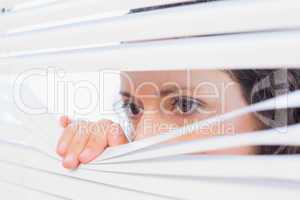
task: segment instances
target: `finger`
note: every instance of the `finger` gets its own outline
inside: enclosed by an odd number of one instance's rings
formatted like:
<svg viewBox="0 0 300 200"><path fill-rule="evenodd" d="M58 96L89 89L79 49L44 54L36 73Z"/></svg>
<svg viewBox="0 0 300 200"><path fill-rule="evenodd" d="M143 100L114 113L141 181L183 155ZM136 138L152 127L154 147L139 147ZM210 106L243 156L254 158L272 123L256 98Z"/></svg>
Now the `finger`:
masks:
<svg viewBox="0 0 300 200"><path fill-rule="evenodd" d="M95 125L97 126L95 131L93 131L85 148L83 152L80 154L79 159L80 162L85 164L92 161L93 160L102 153L107 146L108 145L107 132L109 130L112 123L110 120L101 120Z"/></svg>
<svg viewBox="0 0 300 200"><path fill-rule="evenodd" d="M90 135L89 141L88 142L84 150L79 156L79 161L84 164L91 162L93 160L102 153L107 146L107 140L105 137L97 135Z"/></svg>
<svg viewBox="0 0 300 200"><path fill-rule="evenodd" d="M82 122L79 125L76 133L72 139L72 140L68 148L67 153L63 161L63 165L65 168L72 169L78 167L79 163L79 154L82 152L86 145L88 141L90 134L90 130L89 130L92 123Z"/></svg>
<svg viewBox="0 0 300 200"><path fill-rule="evenodd" d="M128 143L128 140L123 130L120 125L116 123L112 123L110 129L107 134L108 140L108 145L111 146L115 146L123 144Z"/></svg>
<svg viewBox="0 0 300 200"><path fill-rule="evenodd" d="M56 151L59 155L63 157L66 154L69 144L74 136L76 132L76 128L75 127L70 125L64 129L62 134L60 138L57 146Z"/></svg>
<svg viewBox="0 0 300 200"><path fill-rule="evenodd" d="M70 118L66 116L64 116L60 117L60 118L59 122L60 120L60 125L64 128L65 128L71 123L71 119Z"/></svg>

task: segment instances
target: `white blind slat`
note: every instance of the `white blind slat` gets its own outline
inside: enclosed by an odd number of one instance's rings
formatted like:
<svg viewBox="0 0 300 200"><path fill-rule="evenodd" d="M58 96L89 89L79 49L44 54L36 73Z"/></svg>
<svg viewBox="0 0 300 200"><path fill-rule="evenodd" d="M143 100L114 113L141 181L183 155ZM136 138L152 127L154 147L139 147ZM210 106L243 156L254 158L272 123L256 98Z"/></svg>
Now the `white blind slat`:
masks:
<svg viewBox="0 0 300 200"><path fill-rule="evenodd" d="M270 187L266 187L267 178L262 181L252 178L252 183L247 179L236 179L232 178L224 179L221 178L213 179L203 177L197 178L187 178L156 176L145 176L130 174L114 173L84 170L77 170L72 173L65 170L55 162L51 161L44 163L36 159L38 155L33 158L27 157L28 161L22 165L17 164L17 166L10 164L5 169L6 164L2 161L0 164L3 170L0 174L0 177L7 177L11 181L12 178L18 180L31 187L38 188L44 188L45 191L74 199L74 195L93 199L99 195L101 190L104 197L111 192L108 188L117 189L119 196L123 193L121 189L126 190L133 190L154 195L166 196L176 198L198 199L201 196L218 196L214 193L217 189L222 195L236 199L243 197L247 199L254 198L253 193L255 191L265 195L269 194L281 196L286 195L291 198L295 198L299 193L297 183L281 180L270 180ZM40 168L32 168L26 163L35 163L34 165L45 166ZM17 171L17 174L7 174L8 169ZM237 196L232 190L239 191L242 196ZM42 179L48 182L43 182L35 181ZM277 188L275 193L270 191L274 191L274 186ZM28 166L29 168L25 169L21 166ZM180 190L174 190L174 188L180 188ZM103 187L104 184L110 187ZM94 184L89 184L91 180ZM80 191L80 187L85 189ZM199 186L202 190L199 191ZM67 185L70 187L63 187Z"/></svg>
<svg viewBox="0 0 300 200"><path fill-rule="evenodd" d="M206 140L194 140L189 142L185 142L175 145L170 145L164 146L160 148L155 148L150 150L146 149L145 151L134 152L130 154L119 157L113 158L106 160L95 162L98 163L119 163L124 162L144 160L156 158L161 158L165 157L178 155L195 153L208 152L214 150L224 149L244 146L248 146L273 145L281 145L300 146L300 137L298 133L300 129L300 125L296 126L292 126L287 128L279 129L274 129L255 133L243 134L231 136L227 136L211 138Z"/></svg>
<svg viewBox="0 0 300 200"><path fill-rule="evenodd" d="M100 184L93 181L86 181L62 175L56 173L51 173L52 170L49 171L37 170L30 168L25 168L19 165L11 164L5 164L5 161L0 163L1 168L0 177L3 180L16 184L23 185L28 187L55 195L64 197L70 199L88 199L95 200L100 198L98 197L105 197L113 199L120 199L124 198L137 200L147 198L156 199L161 200L166 198L158 197L152 195L128 190L117 187L100 182ZM65 170L60 170L67 174L71 173Z"/></svg>
<svg viewBox="0 0 300 200"><path fill-rule="evenodd" d="M61 198L57 196L49 194L44 192L38 191L34 189L23 186L24 185L15 184L8 182L0 180L0 185L1 197L6 197L4 198L10 200L21 199L25 200L34 199L53 200L65 200L65 198Z"/></svg>
<svg viewBox="0 0 300 200"><path fill-rule="evenodd" d="M168 157L156 159L145 159L141 162L107 163L103 164L99 163L92 163L87 165L83 165L78 169L79 173L70 174L64 169L63 169L59 160L55 160L36 151L7 144L1 142L1 148L0 159L4 161L22 164L40 169L51 170L56 173L62 173L67 176L72 176L74 175L79 178L94 181L101 181L101 173L109 173L118 174L122 173L134 176L153 175L167 176L169 178L181 176L182 178L187 177L194 177L201 178L205 177L216 178L261 179L296 181L300 181L300 176L298 172L300 164L300 157L297 155L287 155L278 157L277 155L256 156L252 155L247 156L217 155L213 156L209 155L185 155L173 157ZM90 175L86 177L85 173L89 173Z"/></svg>
<svg viewBox="0 0 300 200"><path fill-rule="evenodd" d="M69 71L96 71L105 68L124 70L166 70L185 69L187 66L192 69L207 68L212 68L216 69L225 68L246 68L253 67L257 68L266 67L292 67L299 66L300 62L298 53L300 50L300 31L285 31L283 32L278 32L220 36L179 39L164 41L148 42L129 44L115 45L104 47L91 46L85 47L78 47L72 50L58 50L54 49L44 52L25 52L17 54L5 54L0 57L0 72L18 72L33 68L50 67L57 67Z"/></svg>
<svg viewBox="0 0 300 200"><path fill-rule="evenodd" d="M33 51L38 50L75 48L80 46L99 45L110 43L125 41L141 40L163 38L169 38L181 36L219 34L239 32L270 30L296 28L300 28L300 21L299 23L300 14L298 11L300 8L300 2L294 0L282 4L279 0L271 2L265 1L260 2L254 1L245 7L241 1L229 2L225 1L217 2L221 5L205 4L196 4L192 6L186 6L132 15L123 16L117 19L101 21L79 26L67 26L64 28L47 30L40 32L31 32L27 34L22 34L10 37L4 37L0 38L0 52L4 51L8 53L11 52ZM268 13L266 14L266 7L268 7Z"/></svg>
<svg viewBox="0 0 300 200"><path fill-rule="evenodd" d="M22 28L28 27L24 29L30 29L29 27L35 27L40 24L49 24L51 28L51 26L55 26L65 24L75 23L82 18L88 17L88 21L103 18L103 14L111 13L115 13L118 11L123 11L123 14L128 13L130 9L159 5L171 3L181 2L184 0L149 0L145 1L133 0L113 0L105 2L106 1L88 0L80 0L78 1L67 1L36 9L27 10L26 12L13 13L9 13L5 15L0 18L0 24L2 24L0 32ZM47 26L44 26L45 29Z"/></svg>

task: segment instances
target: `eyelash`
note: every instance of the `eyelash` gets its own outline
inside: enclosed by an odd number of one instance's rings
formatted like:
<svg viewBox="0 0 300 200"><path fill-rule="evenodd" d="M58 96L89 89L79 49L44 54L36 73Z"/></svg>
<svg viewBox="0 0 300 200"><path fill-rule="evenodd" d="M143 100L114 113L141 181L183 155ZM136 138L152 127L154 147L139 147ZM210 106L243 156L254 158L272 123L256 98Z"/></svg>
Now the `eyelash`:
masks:
<svg viewBox="0 0 300 200"><path fill-rule="evenodd" d="M171 111L175 111L177 113L181 115L189 115L194 114L197 110L199 108L204 106L204 103L199 100L195 99L191 97L185 96L178 96L176 97L172 97L171 100L171 105L172 107ZM178 106L182 106L181 108ZM180 104L182 105L179 105ZM184 106L186 107L183 107Z"/></svg>
<svg viewBox="0 0 300 200"><path fill-rule="evenodd" d="M128 117L133 118L135 118L141 114L143 110L144 109L140 107L132 101L130 100L125 100L122 104L122 108L126 110L125 111L128 116ZM136 114L133 112L138 111L135 109L139 109L139 113L136 113ZM136 111L132 111L134 110Z"/></svg>
<svg viewBox="0 0 300 200"><path fill-rule="evenodd" d="M175 112L177 114L181 115L185 115L185 116L194 114L197 110L199 108L204 106L204 103L199 100L186 96L178 96L174 97L169 98L169 111ZM129 117L133 119L138 117L143 111L143 108L138 106L134 101L128 99L122 102L122 108L126 110L125 111L128 116Z"/></svg>

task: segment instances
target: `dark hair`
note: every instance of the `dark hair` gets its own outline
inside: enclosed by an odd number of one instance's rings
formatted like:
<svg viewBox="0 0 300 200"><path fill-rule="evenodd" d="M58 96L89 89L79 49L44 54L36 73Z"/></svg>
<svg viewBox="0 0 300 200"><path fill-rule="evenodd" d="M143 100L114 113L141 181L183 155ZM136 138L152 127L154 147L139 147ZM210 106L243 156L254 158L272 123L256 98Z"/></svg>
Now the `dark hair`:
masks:
<svg viewBox="0 0 300 200"><path fill-rule="evenodd" d="M230 70L229 72L233 79L240 83L243 94L247 102L250 104L256 103L276 96L296 90L300 89L300 69L277 69L255 70L250 70ZM300 122L300 108L292 108L290 109L272 110L256 113L257 118L264 123L266 129L271 128L294 124ZM300 147L292 146L261 146L258 150L258 154L285 154L300 153ZM267 121L263 120L265 119L270 119Z"/></svg>

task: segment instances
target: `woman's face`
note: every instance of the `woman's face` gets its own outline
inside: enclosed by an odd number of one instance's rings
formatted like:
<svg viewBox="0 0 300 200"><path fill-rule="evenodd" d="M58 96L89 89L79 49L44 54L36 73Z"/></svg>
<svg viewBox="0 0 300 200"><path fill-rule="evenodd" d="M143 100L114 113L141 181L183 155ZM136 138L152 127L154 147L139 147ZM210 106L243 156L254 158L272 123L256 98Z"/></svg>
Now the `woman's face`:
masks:
<svg viewBox="0 0 300 200"><path fill-rule="evenodd" d="M135 128L133 133L135 140L137 140L148 137L197 121L202 120L247 106L247 103L243 96L239 83L235 82L228 73L224 71L212 70L191 70L187 71L159 71L137 72L122 72L121 77L121 89L120 93L123 100L123 105ZM198 139L229 134L238 134L255 130L260 129L260 124L253 114L249 114L227 121L218 123L213 125L208 125L202 129L187 135L177 138L170 142L175 142L187 140ZM251 147L242 147L244 148L225 149L221 151L206 152L210 154L248 154L255 153L255 148Z"/></svg>

